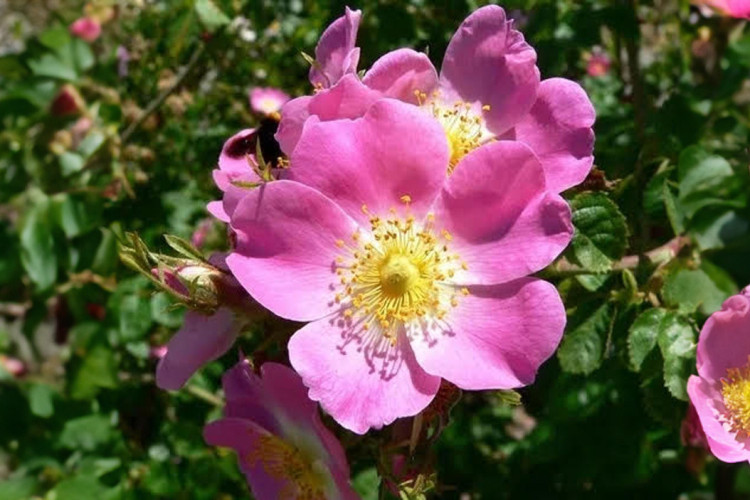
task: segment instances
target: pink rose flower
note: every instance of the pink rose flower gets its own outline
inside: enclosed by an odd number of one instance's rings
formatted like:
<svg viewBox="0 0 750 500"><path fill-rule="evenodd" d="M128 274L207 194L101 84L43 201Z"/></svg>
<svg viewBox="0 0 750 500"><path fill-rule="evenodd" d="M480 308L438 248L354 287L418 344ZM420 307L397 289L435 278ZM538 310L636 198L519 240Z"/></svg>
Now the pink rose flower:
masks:
<svg viewBox="0 0 750 500"><path fill-rule="evenodd" d="M732 17L750 19L750 0L693 0L694 4L700 7L706 7L715 10L724 15Z"/></svg>
<svg viewBox="0 0 750 500"><path fill-rule="evenodd" d="M506 389L531 384L541 363L551 356L560 341L566 319L563 305L554 285L528 276L547 266L567 246L572 234L569 209L562 197L547 189L542 164L527 145L514 141L495 141L467 154L458 162L451 176L444 175L451 155L441 124L417 107L390 98L375 102L360 119L308 123L290 160L287 179L275 181L247 193L232 213L231 226L237 236L236 248L227 259L229 269L256 301L280 317L310 323L293 335L288 346L291 363L310 390L308 395L345 427L360 434L422 411L436 395L442 377L463 389Z"/></svg>
<svg viewBox="0 0 750 500"><path fill-rule="evenodd" d="M586 70L588 75L595 78L603 76L607 74L611 65L611 60L605 53L599 52L594 52L588 57Z"/></svg>
<svg viewBox="0 0 750 500"><path fill-rule="evenodd" d="M210 423L204 428L204 438L209 444L232 448L237 451L240 467L246 477L255 498L262 500L291 499L291 498L353 500L359 498L348 483L349 469L344 451L334 435L322 424L316 404L307 398L306 390L298 375L284 365L266 362L261 368L259 376L254 373L247 361L241 361L223 376L223 387L227 400L224 418Z"/></svg>
<svg viewBox="0 0 750 500"><path fill-rule="evenodd" d="M71 24L69 28L71 34L89 43L94 41L101 35L101 26L99 22L92 18L88 17L84 17L78 19Z"/></svg>
<svg viewBox="0 0 750 500"><path fill-rule="evenodd" d="M724 462L750 461L750 286L742 292L725 300L721 310L710 316L702 330L697 345L697 376L691 376L688 382L688 393L696 411L711 453Z"/></svg>
<svg viewBox="0 0 750 500"><path fill-rule="evenodd" d="M514 140L530 146L543 165L549 189L559 192L583 182L592 166L594 109L584 90L577 83L561 78L552 78L541 82L534 49L525 42L522 34L514 29L502 8L492 5L477 10L465 19L449 43L439 75L426 55L409 49L396 49L377 60L360 82L355 68L344 72L314 95L293 99L283 109L277 139L286 155L291 155L309 117L314 116L321 121L362 116L372 103L382 97L395 98L418 106L440 123L450 146L449 172L468 153L495 140ZM355 36L357 23L349 23L345 34L334 39L339 45L335 53L353 52L352 32ZM337 20L325 34L327 50L334 41L326 35L332 27L345 25L346 16Z"/></svg>
<svg viewBox="0 0 750 500"><path fill-rule="evenodd" d="M256 87L250 91L249 96L251 109L255 112L278 120L280 117L279 112L284 104L291 99L289 95L279 89L271 87Z"/></svg>

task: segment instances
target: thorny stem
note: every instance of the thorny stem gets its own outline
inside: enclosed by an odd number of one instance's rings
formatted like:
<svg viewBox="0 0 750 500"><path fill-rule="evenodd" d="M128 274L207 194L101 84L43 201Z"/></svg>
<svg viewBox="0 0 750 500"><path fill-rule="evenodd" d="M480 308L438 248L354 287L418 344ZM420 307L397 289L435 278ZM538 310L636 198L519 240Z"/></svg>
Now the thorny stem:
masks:
<svg viewBox="0 0 750 500"><path fill-rule="evenodd" d="M677 256L682 249L690 243L689 237L684 236L678 236L661 246L647 252L642 255L648 258L652 263L659 264L665 263ZM593 274L591 271L574 264L563 258L542 272L545 277L562 277L586 274ZM627 269L634 269L638 267L641 255L628 255L614 263L610 272L615 272Z"/></svg>
<svg viewBox="0 0 750 500"><path fill-rule="evenodd" d="M161 92L153 101L151 101L145 109L131 125L125 130L121 136L121 142L126 142L129 138L146 119L158 109L158 108L166 99L170 95L179 87L198 61L205 50L204 45L200 44L193 53L187 64L180 71L172 84Z"/></svg>

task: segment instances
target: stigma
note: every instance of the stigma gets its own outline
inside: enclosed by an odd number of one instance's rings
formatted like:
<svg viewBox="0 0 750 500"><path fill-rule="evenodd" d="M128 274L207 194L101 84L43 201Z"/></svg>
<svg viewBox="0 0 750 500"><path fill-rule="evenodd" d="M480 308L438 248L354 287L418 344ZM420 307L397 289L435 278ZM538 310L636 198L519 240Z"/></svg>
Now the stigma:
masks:
<svg viewBox="0 0 750 500"><path fill-rule="evenodd" d="M474 106L470 103L461 101L455 102L452 106L439 101L439 93L435 91L430 99L426 93L416 90L415 94L419 106L426 107L442 126L449 146L450 157L448 169L448 174L452 173L456 166L463 157L473 150L479 147L492 137L485 127L484 118L474 110ZM481 111L489 111L490 105L483 105Z"/></svg>
<svg viewBox="0 0 750 500"><path fill-rule="evenodd" d="M369 215L370 230L354 232L350 243L339 240L337 245L343 250L337 261L337 274L340 280L340 291L335 294L335 302L345 307L343 314L347 318L361 322L364 329L377 329L394 344L399 326L422 319L442 320L450 309L457 306L461 296L468 293L468 289L456 287L451 283L456 273L468 269L457 253L450 250L452 237L448 231L437 231L434 226L434 216L429 213L424 221L418 222L411 216L399 217L393 209L386 218L373 215L363 205L363 211ZM411 198L405 195L402 200Z"/></svg>
<svg viewBox="0 0 750 500"><path fill-rule="evenodd" d="M727 410L726 419L732 431L737 432L740 438L745 438L750 437L750 362L746 366L739 368L734 368L728 369L726 378L722 379L722 386L721 390L725 406Z"/></svg>

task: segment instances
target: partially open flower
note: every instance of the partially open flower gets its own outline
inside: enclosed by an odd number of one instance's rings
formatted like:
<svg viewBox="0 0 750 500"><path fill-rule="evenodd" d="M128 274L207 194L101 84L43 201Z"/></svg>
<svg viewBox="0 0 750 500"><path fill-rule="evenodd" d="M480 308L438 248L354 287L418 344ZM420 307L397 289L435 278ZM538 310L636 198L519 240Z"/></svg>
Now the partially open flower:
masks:
<svg viewBox="0 0 750 500"><path fill-rule="evenodd" d="M77 89L71 85L65 83L62 87L51 103L50 112L56 116L65 116L80 113L84 107L84 101Z"/></svg>
<svg viewBox="0 0 750 500"><path fill-rule="evenodd" d="M71 34L85 41L90 43L96 40L101 35L101 24L95 19L88 17L84 17L78 19L71 24L69 28Z"/></svg>
<svg viewBox="0 0 750 500"><path fill-rule="evenodd" d="M309 322L289 342L289 359L316 400L342 425L360 434L423 410L436 395L442 377L463 389L508 389L532 383L539 365L553 353L560 340L565 322L564 308L554 285L528 276L548 265L567 246L572 234L569 209L562 197L547 189L543 167L528 146L516 141L497 141L469 153L458 162L449 178L445 174L451 155L442 126L422 110L397 100L381 99L360 119L308 123L292 156L286 180L278 180L246 194L232 213L231 226L237 234L237 246L226 262L238 281L259 303L283 318Z"/></svg>
<svg viewBox="0 0 750 500"><path fill-rule="evenodd" d="M738 18L750 19L750 0L693 0L692 3L698 6L714 10L723 15Z"/></svg>
<svg viewBox="0 0 750 500"><path fill-rule="evenodd" d="M256 87L249 92L250 105L253 111L262 115L279 120L280 116L279 112L284 104L291 99L289 95L279 89L271 87Z"/></svg>
<svg viewBox="0 0 750 500"><path fill-rule="evenodd" d="M254 374L248 362L241 361L223 376L223 386L227 401L224 418L206 425L203 436L209 444L233 448L237 451L240 467L245 475L255 498L260 500L295 499L324 500L353 500L359 498L348 483L349 469L343 449L335 437L321 422L316 404L306 397L306 389L295 372L281 364L267 363L262 366L259 375Z"/></svg>
<svg viewBox="0 0 750 500"><path fill-rule="evenodd" d="M521 142L532 148L544 167L548 187L558 193L585 180L592 165L594 109L583 89L577 83L561 78L552 78L541 82L534 49L526 43L522 34L514 29L501 7L491 5L478 9L465 19L449 43L439 75L426 55L410 49L397 49L378 59L359 82L354 71L340 72L314 95L291 100L283 109L277 138L284 152L290 156L309 116L321 121L362 116L379 97L395 98L418 106L441 125L450 147L450 159L447 172L451 173L460 160L472 151L495 140L511 140ZM352 29L344 30L336 39L326 36L334 26L356 28L357 23L346 23L350 12L339 19L325 32L320 43L338 41L337 54L353 53Z"/></svg>
<svg viewBox="0 0 750 500"><path fill-rule="evenodd" d="M696 411L711 453L721 460L727 462L750 461L750 286L742 292L726 300L721 310L710 316L702 330L697 345L697 362L698 376L691 376L688 382L688 393Z"/></svg>

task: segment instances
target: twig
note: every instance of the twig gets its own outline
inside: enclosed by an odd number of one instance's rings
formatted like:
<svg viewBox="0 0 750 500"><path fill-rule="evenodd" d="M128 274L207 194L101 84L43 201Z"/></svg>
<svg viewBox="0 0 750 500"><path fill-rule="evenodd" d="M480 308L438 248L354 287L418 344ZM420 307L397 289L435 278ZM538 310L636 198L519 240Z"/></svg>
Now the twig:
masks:
<svg viewBox="0 0 750 500"><path fill-rule="evenodd" d="M224 407L224 400L206 390L194 385L187 385L185 388L189 393L215 406L220 407Z"/></svg>
<svg viewBox="0 0 750 500"><path fill-rule="evenodd" d="M21 317L25 315L27 310L32 306L28 303L0 303L0 315L15 317Z"/></svg>
<svg viewBox="0 0 750 500"><path fill-rule="evenodd" d="M688 237L684 236L678 236L661 246L642 254L649 259L652 263L661 264L669 261L676 257L683 248L688 245L690 241ZM542 272L543 276L556 277L572 276L584 274L596 274L573 263L564 258ZM639 264L640 255L628 255L614 263L610 272L620 271L626 269L635 269Z"/></svg>
<svg viewBox="0 0 750 500"><path fill-rule="evenodd" d="M174 81L171 85L162 91L146 108L130 126L125 130L121 136L121 140L124 144L129 138L146 119L158 109L158 108L166 99L170 95L179 87L198 61L205 50L203 45L199 45L192 55L186 66L181 69Z"/></svg>

